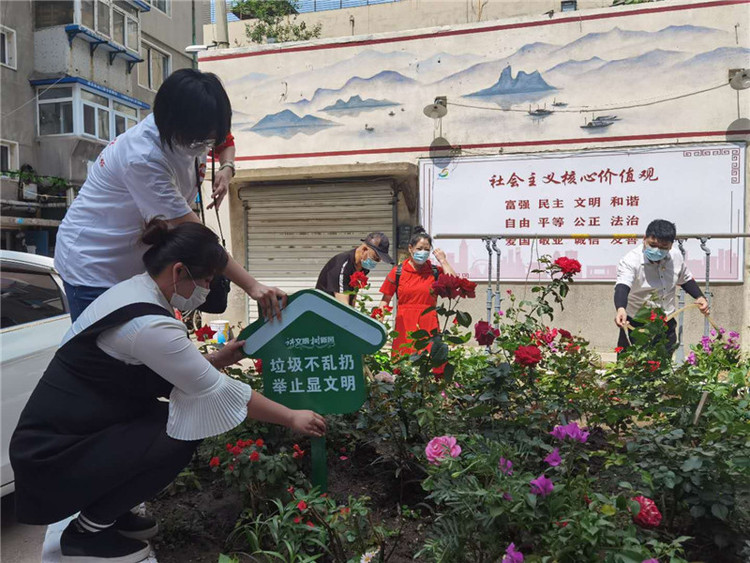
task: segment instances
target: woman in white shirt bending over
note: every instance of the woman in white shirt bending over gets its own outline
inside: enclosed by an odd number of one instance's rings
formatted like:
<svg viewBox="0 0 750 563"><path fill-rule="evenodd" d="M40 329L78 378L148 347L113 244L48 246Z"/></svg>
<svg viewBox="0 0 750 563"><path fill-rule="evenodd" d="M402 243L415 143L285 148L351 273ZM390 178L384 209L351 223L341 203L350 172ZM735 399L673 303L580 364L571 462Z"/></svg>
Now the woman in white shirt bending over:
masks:
<svg viewBox="0 0 750 563"><path fill-rule="evenodd" d="M63 279L73 321L95 299L110 287L143 271L142 257L145 249L138 241L143 223L156 216L162 216L173 225L185 222L201 222L191 208L204 175L207 150L224 147L219 156L221 163L212 194L213 204L218 205L226 194L234 169L234 146L229 146L232 110L230 101L218 77L192 69L179 69L166 79L156 94L153 113L110 143L98 156L74 202L61 223L56 240L55 266ZM267 318L280 315L280 306L285 305L286 295L282 290L262 285L230 257L223 274L259 303Z"/></svg>
<svg viewBox="0 0 750 563"><path fill-rule="evenodd" d="M91 563L113 561L124 563L141 561L148 553L148 544L140 540L151 538L158 528L154 519L131 513L131 509L154 496L172 481L188 463L202 438L223 434L248 418L284 425L303 434L320 437L327 429L323 417L309 410L291 410L252 391L249 386L218 371L242 358L242 342L232 341L217 352L203 356L190 340L184 325L173 317L173 309L196 308L204 300L213 276L225 270L228 257L214 233L199 223L188 222L172 227L161 218L151 219L141 239L148 248L143 257L146 272L121 282L98 297L74 323L29 400L11 440L10 455L16 478L16 508L19 521L31 524L51 524L80 511L80 515L69 524L61 538L62 561ZM168 396L169 403L157 400Z"/></svg>

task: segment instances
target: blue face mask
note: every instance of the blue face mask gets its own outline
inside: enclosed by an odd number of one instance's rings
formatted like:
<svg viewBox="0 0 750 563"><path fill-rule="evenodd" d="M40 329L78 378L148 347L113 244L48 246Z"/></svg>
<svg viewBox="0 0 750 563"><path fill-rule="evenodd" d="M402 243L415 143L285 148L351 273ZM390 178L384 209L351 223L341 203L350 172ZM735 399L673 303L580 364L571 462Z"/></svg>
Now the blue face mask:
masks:
<svg viewBox="0 0 750 563"><path fill-rule="evenodd" d="M657 262L665 258L669 253L669 251L664 249L656 248L645 246L644 251L645 256L652 262Z"/></svg>
<svg viewBox="0 0 750 563"><path fill-rule="evenodd" d="M415 251L412 257L415 263L421 264L425 263L429 257L431 251L423 250Z"/></svg>
<svg viewBox="0 0 750 563"><path fill-rule="evenodd" d="M374 260L368 257L362 260L362 267L365 269L370 270L374 269L377 265L378 263Z"/></svg>

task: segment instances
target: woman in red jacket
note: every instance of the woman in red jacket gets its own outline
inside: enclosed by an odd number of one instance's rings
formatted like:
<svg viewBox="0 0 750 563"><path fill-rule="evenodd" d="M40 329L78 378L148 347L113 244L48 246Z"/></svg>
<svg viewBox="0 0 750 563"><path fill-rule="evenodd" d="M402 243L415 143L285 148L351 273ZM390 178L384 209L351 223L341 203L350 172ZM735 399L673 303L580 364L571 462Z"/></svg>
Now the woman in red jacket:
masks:
<svg viewBox="0 0 750 563"><path fill-rule="evenodd" d="M397 295L396 330L398 335L393 342L394 356L414 353L413 340L408 334L422 328L430 332L438 328L438 318L435 309L423 315L426 309L437 306L437 298L432 291L432 285L441 273L455 275L454 270L448 262L445 253L438 248L432 249L432 237L419 226L415 228L408 247L410 257L402 263L392 269L386 278L380 289L383 296L379 306L383 308L389 304L393 296ZM433 264L428 258L432 251L439 264Z"/></svg>

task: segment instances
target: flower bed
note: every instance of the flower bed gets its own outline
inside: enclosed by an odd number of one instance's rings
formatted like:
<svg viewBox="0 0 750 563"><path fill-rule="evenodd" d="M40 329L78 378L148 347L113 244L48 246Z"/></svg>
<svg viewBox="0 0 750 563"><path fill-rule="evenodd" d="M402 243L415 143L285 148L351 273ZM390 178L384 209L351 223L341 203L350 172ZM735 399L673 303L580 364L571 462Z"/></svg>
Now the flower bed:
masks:
<svg viewBox="0 0 750 563"><path fill-rule="evenodd" d="M750 417L748 359L740 356L737 333L715 333L694 347L685 365L675 366L668 355L663 311L643 309L636 318L644 325L632 333L633 346L620 352L617 362L603 369L585 339L553 324L554 305L562 306L580 264L570 259L542 259L549 282L532 289L533 300L523 301L508 293L500 326L471 320L456 304L475 295L472 283L441 274L433 290L443 299L436 310L443 320L441 330L414 332L416 354L395 360L386 350L365 359L372 376L368 402L356 414L329 417L330 490L326 496L310 488L309 444L277 428L247 423L224 436L204 442L194 463L155 505L156 510L211 490L214 497L235 501L235 526L216 531L206 561L217 561L219 545L227 561L444 561L676 563L687 561L738 562L749 559ZM169 541L180 528L167 526L157 550L160 561L179 561ZM260 388L255 371L233 373ZM210 502L200 510L210 520L213 508ZM389 310L376 315L389 323ZM473 335L480 347L467 346Z"/></svg>

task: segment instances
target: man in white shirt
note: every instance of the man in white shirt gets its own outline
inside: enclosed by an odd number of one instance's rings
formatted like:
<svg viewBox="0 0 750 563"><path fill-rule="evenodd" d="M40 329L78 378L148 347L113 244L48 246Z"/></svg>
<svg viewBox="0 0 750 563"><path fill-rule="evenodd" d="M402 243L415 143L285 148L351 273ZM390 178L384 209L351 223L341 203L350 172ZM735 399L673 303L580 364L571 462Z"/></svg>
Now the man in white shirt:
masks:
<svg viewBox="0 0 750 563"><path fill-rule="evenodd" d="M616 311L615 323L620 329L618 347L623 349L629 346L625 327L627 323L637 326L632 320L642 306L661 307L667 316L675 311L675 301L676 287L681 286L697 303L702 313L707 315L709 311L708 303L687 267L680 251L672 247L676 237L676 226L669 221L658 219L649 224L642 244L632 250L621 259L618 266L614 297ZM672 352L676 346L676 323L673 318L668 324L668 348Z"/></svg>
<svg viewBox="0 0 750 563"><path fill-rule="evenodd" d="M55 265L64 282L73 321L95 299L110 287L143 271L142 257L146 248L138 242L144 223L156 216L162 216L173 226L185 221L201 222L190 206L195 200L205 167L206 154L210 148L224 146L230 134L232 109L229 99L217 76L192 69L180 69L169 76L157 92L153 114L115 139L100 154L73 204L67 213L58 231L55 254ZM223 274L257 301L267 316L280 315L280 307L285 304L286 296L281 290L262 285L231 258ZM217 206L225 194L234 165L224 159L235 151L232 145L219 155L222 162L212 198Z"/></svg>

